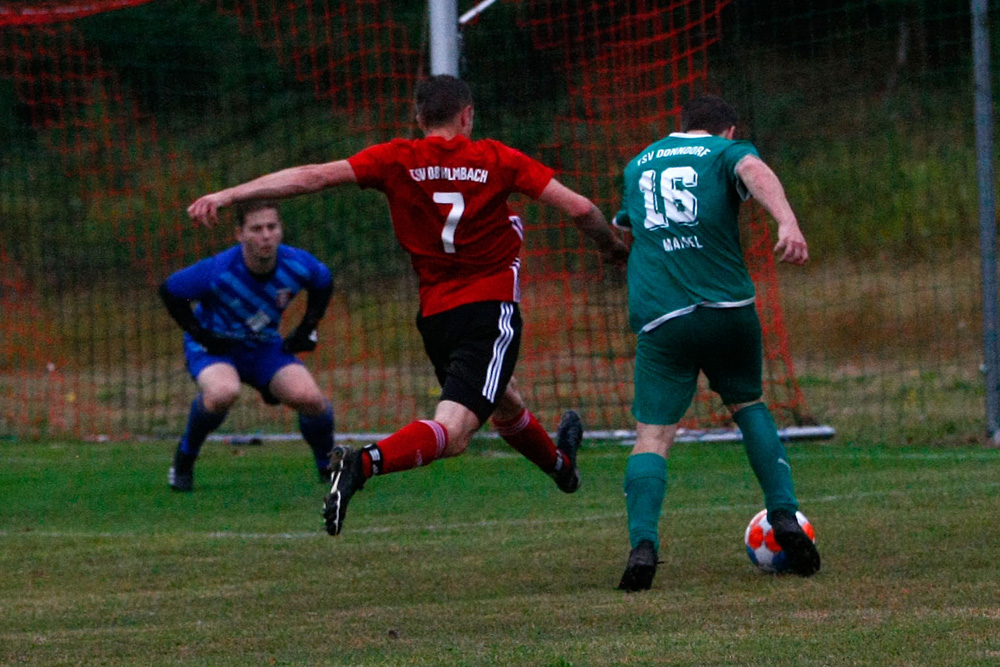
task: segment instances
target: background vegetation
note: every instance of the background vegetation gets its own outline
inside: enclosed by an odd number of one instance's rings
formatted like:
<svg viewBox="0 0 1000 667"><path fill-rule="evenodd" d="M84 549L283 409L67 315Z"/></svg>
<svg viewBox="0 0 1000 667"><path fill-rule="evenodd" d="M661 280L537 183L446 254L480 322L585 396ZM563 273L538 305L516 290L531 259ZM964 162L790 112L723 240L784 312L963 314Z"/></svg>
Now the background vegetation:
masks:
<svg viewBox="0 0 1000 667"><path fill-rule="evenodd" d="M732 99L743 115L742 129L781 176L811 243L810 268L779 271L796 369L814 416L846 433L876 432L886 439L970 440L982 436L976 186L971 114L969 18L966 4L933 0L870 0L862 2L731 2L721 15L721 40L711 50L708 87ZM230 242L230 229L191 233L181 210L196 194L288 165L338 158L386 136L386 124L367 124L347 111L341 99L315 95L326 83L304 76L286 47L248 36L245 24L213 3L158 0L133 9L100 14L72 23L103 69L113 74L117 94L135 103L132 125L164 154L184 156L169 165L169 178L183 185L172 201L162 202L163 163L142 158L147 145L125 150L98 144L71 152L68 166L52 158L78 139L73 129L60 126L69 109L25 105L9 77L0 76L0 210L5 224L0 248L17 266L19 283L37 285L33 300L50 315L40 324L64 331L62 357L98 365L89 371L102 387L101 408L144 411L147 417L128 417L135 432L172 432L183 417L184 369L162 362L154 386L131 387L113 358L172 354L175 335L150 290L167 273ZM463 73L477 94L477 132L502 139L532 154L549 156L552 129L579 101L566 93L575 76L525 29L542 9L526 3L498 3L463 32ZM386 359L403 359L415 345L398 334L408 325L413 284L407 260L395 247L382 198L366 191L303 199L286 203L287 242L307 246L336 269L339 291L370 336L385 336ZM423 2L392 3L392 17L369 5L343 21L383 21L412 52L427 52ZM569 26L575 19L609 27L637 8L623 2L612 9L574 1L561 4ZM268 34L305 41L325 3L301 3ZM350 78L371 71L373 65L361 39L337 47L354 56L322 76ZM609 164L601 184L577 183L572 172L561 178L591 191L608 213L614 210L618 165ZM550 261L532 251L542 245L569 248L577 238L545 227L530 237L528 264ZM117 172L114 198L88 197L110 164L135 165ZM382 80L368 80L373 107L395 108ZM621 308L620 290L604 285L591 298ZM395 303L390 323L371 309L375 302ZM14 431L11 421L0 418L0 433ZM649 140L672 128L650 127ZM137 267L142 274L122 275L122 266ZM1000 40L994 19L994 51ZM101 117L99 103L87 112Z"/></svg>
<svg viewBox="0 0 1000 667"><path fill-rule="evenodd" d="M785 178L790 197L803 209L817 259L888 257L926 258L975 238L976 200L974 150L971 119L971 57L967 9L955 3L902 2L799 3L776 0L768 2L736 2L724 14L722 42L712 51L712 85L740 106L745 132ZM100 14L75 23L88 43L162 134L180 135L204 173L221 183L244 180L273 165L323 161L351 153L371 141L331 119L328 103L314 99L312 82L300 80L268 50L239 31L236 18L220 15L211 4L160 0L131 10ZM549 137L551 117L567 107L565 77L550 54L533 48L528 32L510 28L525 10L512 3L501 3L463 33L463 73L476 90L479 131L536 153ZM51 172L58 170L38 140L37 117L18 101L9 81L0 79L0 107L9 175L30 170L38 188L15 198L16 179L9 182L7 205L31 209L12 208L10 244L42 243L49 248L62 244L38 242L38 231L46 230L54 241L67 237L65 207L73 186ZM391 234L367 241L369 233L386 234L385 226L369 223L383 211L361 196L323 200L322 216L350 226L341 237L322 227L308 243L324 246L323 255L343 254L345 244L392 245ZM411 0L399 6L395 21L407 27L410 39L426 48L421 25L424 3ZM95 225L77 254L112 244L114 228ZM87 265L103 268L100 257L88 257ZM149 220L150 225L172 225L174 220ZM946 182L948 197L936 194ZM28 220L35 226L21 234Z"/></svg>

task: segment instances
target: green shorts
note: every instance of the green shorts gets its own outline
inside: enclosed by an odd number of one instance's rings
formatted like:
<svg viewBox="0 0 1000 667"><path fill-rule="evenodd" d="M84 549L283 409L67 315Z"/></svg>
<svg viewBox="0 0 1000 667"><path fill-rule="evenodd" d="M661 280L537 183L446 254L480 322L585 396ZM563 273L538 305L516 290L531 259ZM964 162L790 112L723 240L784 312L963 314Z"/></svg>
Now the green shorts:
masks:
<svg viewBox="0 0 1000 667"><path fill-rule="evenodd" d="M639 422L654 425L670 425L678 423L687 411L696 392L699 371L704 371L711 389L719 394L724 404L729 405L755 401L762 397L762 339L761 328L755 307L750 305L736 308L697 307L692 313L668 320L659 326L638 336L635 366L635 392L632 413Z"/></svg>

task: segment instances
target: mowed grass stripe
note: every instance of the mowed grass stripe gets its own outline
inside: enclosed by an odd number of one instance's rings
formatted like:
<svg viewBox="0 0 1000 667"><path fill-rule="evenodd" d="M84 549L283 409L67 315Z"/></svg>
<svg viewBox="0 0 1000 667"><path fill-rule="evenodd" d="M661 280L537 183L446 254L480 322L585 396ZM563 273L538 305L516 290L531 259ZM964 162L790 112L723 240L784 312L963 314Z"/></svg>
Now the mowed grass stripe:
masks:
<svg viewBox="0 0 1000 667"><path fill-rule="evenodd" d="M344 535L330 539L319 526L319 502L326 490L312 478L305 446L262 447L236 454L222 447L208 448L198 470L201 485L192 496L169 493L164 480L170 445L68 444L58 447L15 445L0 450L0 663L49 664L638 665L661 664L838 665L989 664L1000 655L1000 590L995 565L1000 536L988 526L1000 509L994 450L795 444L789 446L803 509L816 524L825 568L813 579L756 574L742 550L742 528L762 502L741 446L686 444L674 451L661 531L664 543L657 580L649 594L626 595L614 590L628 549L620 476L629 450L613 445L592 447L580 455L586 484L574 497L559 493L549 479L522 460L479 455L478 451L410 473L379 478L355 498Z"/></svg>
<svg viewBox="0 0 1000 667"><path fill-rule="evenodd" d="M543 519L500 519L442 524L432 523L416 525L367 526L354 529L350 533L378 535L409 533L445 533L481 529L492 530L498 527L535 528L582 522L605 522L625 519L627 513L623 510L618 512L609 512ZM995 493L1000 487L999 481L969 481L940 485L926 485L900 490L861 491L847 494L816 497L800 496L800 503L805 507L816 504L847 503L880 497L906 499L929 494L935 497L958 492L965 494ZM176 534L181 537L192 539L287 540L332 539L321 530L311 531L269 533L216 531L206 532L191 531ZM0 538L99 539L150 539L150 534L137 532L36 531L30 530L16 532L0 530ZM760 510L759 503L727 504L712 504L672 508L667 500L664 512L671 514L693 514L698 515L743 513ZM979 475L995 477L994 471L980 470ZM920 457L905 457L915 460L925 460Z"/></svg>

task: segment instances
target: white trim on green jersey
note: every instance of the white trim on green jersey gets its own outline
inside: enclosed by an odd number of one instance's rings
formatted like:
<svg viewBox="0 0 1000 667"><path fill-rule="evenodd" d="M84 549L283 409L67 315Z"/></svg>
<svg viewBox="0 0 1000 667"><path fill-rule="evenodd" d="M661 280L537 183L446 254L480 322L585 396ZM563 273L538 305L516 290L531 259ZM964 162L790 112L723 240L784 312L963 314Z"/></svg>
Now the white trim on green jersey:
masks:
<svg viewBox="0 0 1000 667"><path fill-rule="evenodd" d="M738 164L749 155L758 155L751 142L730 140L717 135L675 132L651 144L629 161L624 170L622 206L615 218L616 224L632 227L633 242L628 265L629 301L629 321L634 332L646 332L673 318L689 314L699 307L731 308L753 304L755 291L744 260L740 239L738 216L740 205L750 194L736 172Z"/></svg>
<svg viewBox="0 0 1000 667"><path fill-rule="evenodd" d="M714 308L735 308L749 305L755 302L755 296L741 301L713 303L711 302L704 302L686 307L666 314L648 323L640 329L641 334L652 330L669 320L678 317L689 314L699 307Z"/></svg>

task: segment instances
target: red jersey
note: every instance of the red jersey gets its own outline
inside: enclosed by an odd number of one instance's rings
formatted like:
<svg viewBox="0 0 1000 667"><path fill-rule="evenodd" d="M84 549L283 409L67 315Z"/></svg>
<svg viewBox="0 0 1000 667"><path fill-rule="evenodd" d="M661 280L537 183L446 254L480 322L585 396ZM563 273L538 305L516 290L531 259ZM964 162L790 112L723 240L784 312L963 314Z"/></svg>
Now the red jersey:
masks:
<svg viewBox="0 0 1000 667"><path fill-rule="evenodd" d="M367 148L348 159L362 188L376 188L386 194L396 238L409 255L419 281L421 314L428 316L469 303L492 300L519 301L519 255L523 240L522 223L506 204L510 194L516 191L537 199L554 176L553 170L498 141L487 139L473 141L461 135L449 140L435 136L413 140L398 139Z"/></svg>

